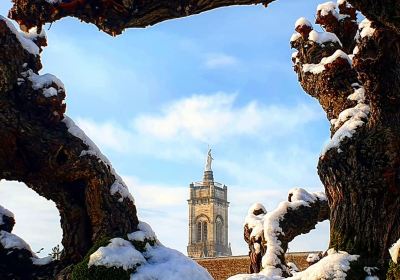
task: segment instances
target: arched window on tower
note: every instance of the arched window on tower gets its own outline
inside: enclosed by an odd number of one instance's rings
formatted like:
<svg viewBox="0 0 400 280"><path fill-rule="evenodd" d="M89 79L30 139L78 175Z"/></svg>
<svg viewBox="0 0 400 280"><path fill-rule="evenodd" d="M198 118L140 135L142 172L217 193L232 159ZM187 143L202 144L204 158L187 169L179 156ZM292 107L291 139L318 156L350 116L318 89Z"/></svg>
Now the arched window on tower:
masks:
<svg viewBox="0 0 400 280"><path fill-rule="evenodd" d="M222 218L218 216L216 219L216 243L218 244L222 244L223 242L223 222Z"/></svg>
<svg viewBox="0 0 400 280"><path fill-rule="evenodd" d="M197 236L196 240L197 242L201 242L202 240L202 223L200 220L197 224Z"/></svg>
<svg viewBox="0 0 400 280"><path fill-rule="evenodd" d="M207 236L208 230L207 223L205 220L203 223L203 230L202 241L205 242L207 241Z"/></svg>
<svg viewBox="0 0 400 280"><path fill-rule="evenodd" d="M208 237L208 223L210 222L209 218L204 215L203 215L196 217L195 238L196 242L206 242Z"/></svg>

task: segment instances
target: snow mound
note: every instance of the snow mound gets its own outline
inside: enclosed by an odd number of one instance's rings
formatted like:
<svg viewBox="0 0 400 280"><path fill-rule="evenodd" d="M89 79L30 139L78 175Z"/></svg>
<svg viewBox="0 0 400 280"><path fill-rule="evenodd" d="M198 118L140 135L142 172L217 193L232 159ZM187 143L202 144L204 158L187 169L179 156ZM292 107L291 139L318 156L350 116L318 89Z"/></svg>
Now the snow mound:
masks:
<svg viewBox="0 0 400 280"><path fill-rule="evenodd" d="M307 26L312 27L312 24L304 17L300 17L295 23L295 28L297 28L299 26Z"/></svg>
<svg viewBox="0 0 400 280"><path fill-rule="evenodd" d="M31 252L33 252L32 251L29 245L22 239L16 235L12 234L2 230L0 232L0 242L2 246L6 249L21 249L19 250L25 249Z"/></svg>
<svg viewBox="0 0 400 280"><path fill-rule="evenodd" d="M314 30L313 30L309 33L308 40L313 41L319 44L324 44L328 42L335 42L342 46L342 44L336 34L329 32L318 32Z"/></svg>
<svg viewBox="0 0 400 280"><path fill-rule="evenodd" d="M300 188L294 188L288 191L290 192L288 193L291 198L291 201L304 201L310 203L316 202L317 200L324 201L322 200L327 200L326 196L324 192L318 192L310 193L305 190L306 189Z"/></svg>
<svg viewBox="0 0 400 280"><path fill-rule="evenodd" d="M151 246L147 243L146 250L143 254L147 260L145 264L137 268L137 271L131 275L131 280L171 280L180 279L203 280L211 280L213 279L207 271L207 270L202 267L195 262L178 251L168 248L162 245Z"/></svg>
<svg viewBox="0 0 400 280"><path fill-rule="evenodd" d="M54 96L57 96L59 92L64 91L65 88L63 83L55 76L51 74L47 74L39 75L35 73L30 69L28 69L28 70L21 73L22 77L26 78L31 81L33 90L42 90L42 94L47 98ZM56 84L58 88L58 90L50 85ZM24 82L22 78L19 82L20 83Z"/></svg>
<svg viewBox="0 0 400 280"><path fill-rule="evenodd" d="M253 204L252 204L248 211L248 214L252 214L255 212L253 211L261 210L265 213L267 213L266 209L265 209L264 205L258 202L257 202Z"/></svg>
<svg viewBox="0 0 400 280"><path fill-rule="evenodd" d="M357 255L351 255L346 252L341 251L337 252L331 249L330 249L327 256L305 270L297 273L291 277L284 278L279 275L270 274L266 274L264 270L257 274L241 274L230 277L228 280L276 280L280 279L293 280L317 280L324 279L341 280L345 280L347 274L346 273L350 268L350 263L357 260L359 256Z"/></svg>
<svg viewBox="0 0 400 280"><path fill-rule="evenodd" d="M293 42L299 39L300 37L301 39L301 34L297 32L293 33L290 39L290 42Z"/></svg>
<svg viewBox="0 0 400 280"><path fill-rule="evenodd" d="M110 240L110 244L104 247L100 247L97 251L90 256L88 266L89 267L93 265L109 267L118 267L126 270L135 269L130 278L132 280L171 280L180 279L203 280L211 280L213 279L207 271L194 261L181 253L175 250L163 246L156 238L156 236L150 225L144 222L139 222L139 231L129 234L128 235L129 240L135 241L156 240L153 246L147 242L143 252L138 251L131 242L121 238L114 238Z"/></svg>
<svg viewBox="0 0 400 280"><path fill-rule="evenodd" d="M327 256L315 264L311 266L304 271L298 273L292 277L288 278L294 280L300 280L309 279L311 280L324 279L345 280L346 276L346 272L350 269L350 263L357 260L359 256L357 255L351 255L346 252L341 251L337 252L331 249L330 249Z"/></svg>
<svg viewBox="0 0 400 280"><path fill-rule="evenodd" d="M4 223L3 216L5 216L9 217L14 218L14 214L12 212L5 208L0 205L0 225L3 225Z"/></svg>
<svg viewBox="0 0 400 280"><path fill-rule="evenodd" d="M146 261L142 254L138 251L135 248L130 242L125 240L121 238L114 238L110 240L110 244L105 247L101 247L95 252L91 255L89 260L88 267L93 265L97 266L114 267L119 267L125 270L132 269L146 262Z"/></svg>
<svg viewBox="0 0 400 280"><path fill-rule="evenodd" d="M337 11L336 10L336 3L330 1L318 5L317 8L317 13L320 12L321 16L326 16L330 14L330 13L338 19L339 19L339 15Z"/></svg>
<svg viewBox="0 0 400 280"><path fill-rule="evenodd" d="M157 239L156 235L150 226L150 225L142 221L139 221L138 228L139 230L135 232L131 233L127 235L128 239L132 241L139 241L143 242L147 239L148 240L153 240L157 241Z"/></svg>
<svg viewBox="0 0 400 280"><path fill-rule="evenodd" d="M336 50L331 56L322 58L321 61L317 64L305 64L302 66L303 72L310 72L313 74L319 74L326 70L325 65L329 64L335 61L336 59L341 58L347 60L350 66L352 63L348 55L341 50Z"/></svg>

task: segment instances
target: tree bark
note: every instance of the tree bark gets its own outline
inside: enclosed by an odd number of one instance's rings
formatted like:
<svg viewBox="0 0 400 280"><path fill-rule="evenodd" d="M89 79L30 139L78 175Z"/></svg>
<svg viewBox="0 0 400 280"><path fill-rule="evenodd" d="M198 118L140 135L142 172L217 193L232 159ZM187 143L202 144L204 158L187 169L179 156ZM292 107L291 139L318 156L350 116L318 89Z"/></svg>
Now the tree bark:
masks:
<svg viewBox="0 0 400 280"><path fill-rule="evenodd" d="M295 61L295 70L298 74L299 80L304 90L319 101L332 124L331 129L332 139L349 119L339 115L343 110L356 108L356 102L348 97L362 87L365 91L365 105L369 106L369 117L363 119L364 124L354 129L353 134L343 138L337 147L330 148L319 158L318 173L325 187L331 210L330 247L360 255L358 262L360 272L365 267L378 267L377 277L385 279L389 258L388 248L400 238L400 168L400 124L399 120L400 84L400 36L392 27L392 22L371 22L372 34L362 36L354 43L357 47L351 66L344 58L339 58L326 65L323 72L315 74L305 71L304 64L316 63L322 58L333 54L336 48L330 49L327 45L310 42L306 33L291 45L299 50ZM350 54L348 46L335 46ZM380 11L364 8L374 14ZM361 274L347 278L360 279ZM323 25L324 21L317 17L317 21ZM335 30L340 34L346 31ZM379 20L383 17L373 17Z"/></svg>
<svg viewBox="0 0 400 280"><path fill-rule="evenodd" d="M119 180L109 164L94 154L89 152L91 148L84 141L70 133L65 122L64 89L54 82L38 88L33 85L32 77L37 74L41 67L39 55L30 54L21 44L4 19L0 19L0 44L2 48L0 55L0 179L21 181L40 195L55 202L60 213L63 236L62 242L64 249L61 261L66 265L81 261L94 242L100 238L121 236L137 230L138 219L133 201L120 195L120 193L111 194L110 185ZM48 97L44 96L44 91L51 87L56 90L58 94Z"/></svg>
<svg viewBox="0 0 400 280"><path fill-rule="evenodd" d="M9 16L24 26L28 28L35 26L41 26L43 23L52 22L67 16L71 16L76 17L86 22L95 24L98 28L113 36L121 34L124 29L129 28L146 27L167 20L198 14L210 10L226 6L239 5L264 4L265 6L275 0L205 0L201 1L197 0L142 0L138 1L134 0L73 0L72 3L55 5L42 0L13 0L14 5L10 12Z"/></svg>
<svg viewBox="0 0 400 280"><path fill-rule="evenodd" d="M383 0L379 1L373 0L348 0L352 5L364 14L368 18L376 22L379 22L394 31L398 34L400 34L400 2L396 0Z"/></svg>

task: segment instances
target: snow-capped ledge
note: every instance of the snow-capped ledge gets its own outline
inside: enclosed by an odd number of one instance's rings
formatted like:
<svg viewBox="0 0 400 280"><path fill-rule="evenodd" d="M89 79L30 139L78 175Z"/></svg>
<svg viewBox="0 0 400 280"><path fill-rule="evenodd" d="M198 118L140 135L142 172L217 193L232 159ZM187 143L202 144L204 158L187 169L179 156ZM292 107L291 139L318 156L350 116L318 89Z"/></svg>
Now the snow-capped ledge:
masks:
<svg viewBox="0 0 400 280"><path fill-rule="evenodd" d="M114 175L115 179L114 183L110 187L110 192L112 196L118 193L121 197L118 201L123 202L125 198L129 199L134 205L135 201L133 197L130 193L127 186L119 175L115 171L107 157L101 153L100 149L96 145L83 131L83 130L78 127L72 119L65 115L62 121L65 123L69 133L74 136L82 140L84 144L88 145L88 149L81 152L80 156L91 155L96 157L109 167L109 169L113 175Z"/></svg>
<svg viewBox="0 0 400 280"><path fill-rule="evenodd" d="M30 53L34 55L39 55L40 51L39 47L31 40L29 36L32 34L26 36L23 32L19 32L10 20L0 15L0 20L4 21L7 25L8 28L13 32L23 48Z"/></svg>
<svg viewBox="0 0 400 280"><path fill-rule="evenodd" d="M325 44L329 42L331 42L338 43L341 47L342 45L342 44L336 34L329 32L318 32L314 30L313 30L309 33L308 40L313 41L319 44Z"/></svg>
<svg viewBox="0 0 400 280"><path fill-rule="evenodd" d="M48 74L39 75L35 73L30 69L28 69L28 70L21 73L21 76L31 81L33 90L41 90L43 95L47 98L58 95L58 93L63 92L65 89L64 84L55 76L51 74L46 73ZM18 81L20 85L24 80L25 79L22 79ZM51 85L55 84L58 88L58 89L55 88L51 86Z"/></svg>
<svg viewBox="0 0 400 280"><path fill-rule="evenodd" d="M357 103L354 107L346 109L340 113L337 119L331 120L331 124L336 128L338 128L334 134L331 138L328 144L324 147L322 151L321 156L325 155L327 151L333 148L338 148L338 152L343 151L339 147L342 140L346 138L351 138L356 131L356 129L364 125L367 121L369 116L370 110L370 106L366 104L365 95L365 91L364 87L363 87L356 83L352 85L354 92L346 98L350 100L357 101Z"/></svg>
<svg viewBox="0 0 400 280"><path fill-rule="evenodd" d="M153 240L158 242L156 235L152 229L150 225L142 221L139 221L138 228L139 230L135 232L133 232L127 235L128 239L132 241L139 241L143 242L147 239L148 240Z"/></svg>
<svg viewBox="0 0 400 280"><path fill-rule="evenodd" d="M5 208L0 205L0 225L3 225L4 223L3 216L10 217L10 218L14 218L14 214L12 212Z"/></svg>
<svg viewBox="0 0 400 280"><path fill-rule="evenodd" d="M340 58L341 58L345 60L349 63L350 67L352 63L348 55L341 50L336 50L331 56L322 58L320 62L317 64L304 64L302 67L304 73L309 72L313 74L319 74L326 70L325 65L329 64Z"/></svg>

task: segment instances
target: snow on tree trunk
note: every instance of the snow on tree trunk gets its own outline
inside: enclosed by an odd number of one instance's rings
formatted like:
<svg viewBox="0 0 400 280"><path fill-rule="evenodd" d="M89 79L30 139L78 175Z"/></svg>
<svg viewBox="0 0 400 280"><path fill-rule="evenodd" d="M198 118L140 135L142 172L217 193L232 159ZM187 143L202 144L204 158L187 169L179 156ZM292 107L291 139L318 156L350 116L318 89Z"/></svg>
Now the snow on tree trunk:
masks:
<svg viewBox="0 0 400 280"><path fill-rule="evenodd" d="M2 48L0 55L0 125L0 179L22 181L40 195L55 202L60 213L64 251L61 259L66 264L80 261L95 241L103 237L122 236L137 229L138 221L134 203L126 194L127 190L108 162L88 140L84 138L84 134L75 134L78 130L70 121L66 124L64 97L65 99L65 89L61 82L52 75L37 75L41 67L40 58L32 42L17 31L8 20L0 17L0 44ZM116 181L120 183L119 189L112 195L111 188ZM45 96L49 91L56 94L49 96Z"/></svg>
<svg viewBox="0 0 400 280"><path fill-rule="evenodd" d="M389 247L400 238L400 202L400 110L400 35L378 22L371 22L367 19L360 23L357 35L354 9L347 2L342 0L339 6L339 11L333 6L319 6L316 21L328 31L335 32L340 42L330 39L325 42L318 42L311 37L312 30L301 25L296 26L297 34L290 44L298 50L292 59L300 82L305 91L319 101L331 123L331 140L320 156L318 167L318 173L325 187L331 211L330 247L359 255L358 266L353 269L355 276L349 275L347 279L359 279L365 267L378 267L377 275L384 280L389 260ZM327 61L337 50L341 50L341 55ZM320 33L320 37L334 37L329 33ZM310 65L318 65L313 68L318 70L310 71Z"/></svg>
<svg viewBox="0 0 400 280"><path fill-rule="evenodd" d="M249 244L250 254L250 273L259 273L266 277L271 277L291 276L290 271L285 261L285 254L288 248L288 244L298 235L307 233L314 229L316 224L329 218L329 206L325 194L320 192L314 193L309 193L303 189L299 188L295 188L289 191L288 200L281 202L276 209L268 213L262 204L256 203L250 208L245 220L245 241ZM261 272L258 268L262 267ZM259 258L256 256L263 255Z"/></svg>

